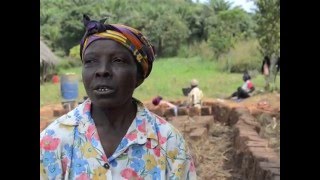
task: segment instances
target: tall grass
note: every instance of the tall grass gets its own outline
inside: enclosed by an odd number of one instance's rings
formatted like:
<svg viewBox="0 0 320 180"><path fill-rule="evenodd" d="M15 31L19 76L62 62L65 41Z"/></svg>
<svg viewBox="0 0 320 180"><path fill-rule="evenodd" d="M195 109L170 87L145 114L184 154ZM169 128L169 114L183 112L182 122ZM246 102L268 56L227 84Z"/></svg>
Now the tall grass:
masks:
<svg viewBox="0 0 320 180"><path fill-rule="evenodd" d="M251 40L247 41L241 41L235 44L233 48L226 54L222 56L219 60L219 68L225 71L230 72L243 72L246 70L250 70L259 69L261 65L262 61L262 56L259 51L259 45L257 40Z"/></svg>
<svg viewBox="0 0 320 180"><path fill-rule="evenodd" d="M152 72L142 85L138 87L134 93L134 97L135 97L143 101L152 99L155 95L162 95L165 99L176 100L185 98L182 93L182 87L188 87L192 78L198 79L199 83L199 87L203 90L205 98L220 98L228 96L237 89L238 86L242 85L242 73L229 73L220 71L218 67L218 63L214 61L203 60L199 57L192 58L175 58L157 59L154 63ZM40 85L40 105L56 103L60 103L61 99L60 90L60 84L48 84ZM81 81L81 67L73 68L66 70L62 70L61 73L73 72L79 75L80 82L79 83L79 100L86 95L84 88ZM263 89L264 84L264 80L263 76L259 74L254 78L252 80L257 90ZM280 79L278 76L277 85L279 88Z"/></svg>
<svg viewBox="0 0 320 180"><path fill-rule="evenodd" d="M201 60L207 60L211 61L215 60L215 57L214 52L208 43L204 41L200 42L198 42L188 45L181 46L178 52L178 57L187 58L200 57Z"/></svg>

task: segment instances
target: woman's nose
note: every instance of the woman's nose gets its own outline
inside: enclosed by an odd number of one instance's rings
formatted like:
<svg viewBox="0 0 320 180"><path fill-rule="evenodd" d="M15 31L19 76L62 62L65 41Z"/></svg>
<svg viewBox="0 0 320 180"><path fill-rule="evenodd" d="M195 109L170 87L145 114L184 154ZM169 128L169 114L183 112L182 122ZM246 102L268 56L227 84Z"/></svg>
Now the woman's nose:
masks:
<svg viewBox="0 0 320 180"><path fill-rule="evenodd" d="M96 72L96 76L99 77L107 77L112 75L110 67L111 66L105 63L103 63L98 69Z"/></svg>

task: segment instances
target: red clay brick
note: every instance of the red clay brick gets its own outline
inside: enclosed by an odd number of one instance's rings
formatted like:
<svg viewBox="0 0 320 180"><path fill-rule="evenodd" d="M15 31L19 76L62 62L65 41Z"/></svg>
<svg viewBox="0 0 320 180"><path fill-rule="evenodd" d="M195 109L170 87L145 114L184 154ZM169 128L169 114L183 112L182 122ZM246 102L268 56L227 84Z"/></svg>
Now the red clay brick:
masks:
<svg viewBox="0 0 320 180"><path fill-rule="evenodd" d="M193 117L194 116L200 116L201 114L201 109L195 107L191 107L190 109L189 107L189 116Z"/></svg>
<svg viewBox="0 0 320 180"><path fill-rule="evenodd" d="M259 166L262 168L280 168L280 162L279 161L277 162L269 162L261 161L260 163L259 161Z"/></svg>
<svg viewBox="0 0 320 180"><path fill-rule="evenodd" d="M46 128L49 123L48 122L43 120L44 121L40 121L40 132L44 129Z"/></svg>
<svg viewBox="0 0 320 180"><path fill-rule="evenodd" d="M184 107L179 107L178 110L178 116L182 116L190 114L188 112L188 108Z"/></svg>
<svg viewBox="0 0 320 180"><path fill-rule="evenodd" d="M149 108L150 111L158 115L159 116L163 117L164 116L164 112L163 112L162 108L158 107L150 109Z"/></svg>
<svg viewBox="0 0 320 180"><path fill-rule="evenodd" d="M202 138L205 138L206 137L208 132L206 128L199 128L195 129L189 134L190 138L195 139L193 140L198 140Z"/></svg>
<svg viewBox="0 0 320 180"><path fill-rule="evenodd" d="M162 116L166 117L170 117L175 116L174 111L172 108L168 108L164 110L164 115Z"/></svg>
<svg viewBox="0 0 320 180"><path fill-rule="evenodd" d="M214 115L214 119L217 121L221 122L222 123L227 123L229 116L230 111L231 111L230 107L227 106L227 105L220 103L216 103L212 105L212 114Z"/></svg>
<svg viewBox="0 0 320 180"><path fill-rule="evenodd" d="M249 147L249 151L251 151L254 157L258 159L256 160L263 161L275 161L279 158L273 150L268 148L256 147Z"/></svg>
<svg viewBox="0 0 320 180"><path fill-rule="evenodd" d="M67 113L68 111L67 110L60 108L62 109L54 109L53 112L53 116L55 117L59 117Z"/></svg>
<svg viewBox="0 0 320 180"><path fill-rule="evenodd" d="M212 114L211 109L211 107L209 106L202 106L201 109L201 115L204 116L211 115Z"/></svg>
<svg viewBox="0 0 320 180"><path fill-rule="evenodd" d="M201 104L204 106L208 106L211 107L217 102L211 101L205 101Z"/></svg>
<svg viewBox="0 0 320 180"><path fill-rule="evenodd" d="M259 147L266 148L268 144L269 143L265 140L260 140L262 141L247 141L246 144L247 146L252 147Z"/></svg>

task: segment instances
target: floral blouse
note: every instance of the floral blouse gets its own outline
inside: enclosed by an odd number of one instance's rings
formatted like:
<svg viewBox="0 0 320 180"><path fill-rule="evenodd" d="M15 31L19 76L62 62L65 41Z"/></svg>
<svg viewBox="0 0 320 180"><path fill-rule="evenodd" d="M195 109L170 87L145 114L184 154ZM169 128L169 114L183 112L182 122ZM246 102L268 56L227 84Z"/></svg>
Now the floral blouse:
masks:
<svg viewBox="0 0 320 180"><path fill-rule="evenodd" d="M152 113L145 108L142 103L137 101L137 114L131 125L112 156L106 157L99 139L96 127L90 113L91 102L88 98L86 101L65 115L56 120L40 133L40 179L74 179L78 180L93 179L112 179L116 180L123 179L133 179L137 180L148 179L158 180L163 179L196 179L196 173L193 161L182 135L170 124L160 117Z"/></svg>

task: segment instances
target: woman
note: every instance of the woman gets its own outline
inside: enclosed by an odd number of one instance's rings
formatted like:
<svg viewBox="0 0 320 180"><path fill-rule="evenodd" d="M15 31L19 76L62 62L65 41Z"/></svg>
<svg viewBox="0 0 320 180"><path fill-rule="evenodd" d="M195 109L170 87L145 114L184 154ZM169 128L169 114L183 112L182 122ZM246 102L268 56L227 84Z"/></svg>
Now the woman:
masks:
<svg viewBox="0 0 320 180"><path fill-rule="evenodd" d="M244 84L240 87L238 87L237 91L233 93L230 97L230 98L237 97L237 99L244 99L250 97L250 93L252 93L255 89L255 88L252 82L251 83L251 78L249 74L246 71L243 76L243 78Z"/></svg>
<svg viewBox="0 0 320 180"><path fill-rule="evenodd" d="M57 119L40 134L40 173L41 179L149 179L196 179L195 168L190 153L182 136L175 128L163 119L148 111L141 102L132 97L134 91L150 74L155 55L154 48L144 36L137 30L127 26L116 24L106 24L96 21L92 21L89 17L84 15L84 24L87 29L80 46L80 55L83 63L82 74L84 86L89 98L67 114Z"/></svg>
<svg viewBox="0 0 320 180"><path fill-rule="evenodd" d="M264 76L265 80L265 89L268 90L269 90L270 84L270 70L271 62L269 56L265 56L263 60L261 68L261 72Z"/></svg>
<svg viewBox="0 0 320 180"><path fill-rule="evenodd" d="M154 106L163 106L173 109L175 117L176 116L178 116L178 109L177 105L175 105L165 100L162 100L164 99L160 96L156 96L158 97L153 98L152 103Z"/></svg>

